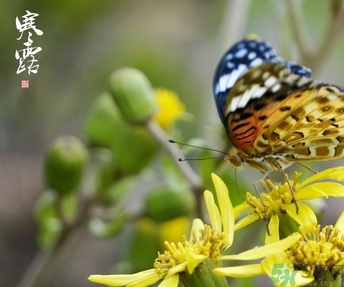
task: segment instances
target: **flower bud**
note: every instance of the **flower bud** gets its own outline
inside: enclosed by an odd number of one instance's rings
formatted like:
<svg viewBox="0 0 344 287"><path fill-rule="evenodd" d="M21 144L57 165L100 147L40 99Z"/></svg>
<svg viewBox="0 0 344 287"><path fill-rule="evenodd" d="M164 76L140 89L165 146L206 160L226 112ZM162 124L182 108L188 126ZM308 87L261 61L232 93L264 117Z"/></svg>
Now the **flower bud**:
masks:
<svg viewBox="0 0 344 287"><path fill-rule="evenodd" d="M103 93L97 98L90 111L86 119L84 130L87 138L93 145L106 147L112 151L113 155L113 164L112 171L109 172L125 174L135 174L139 172L149 164L158 151L160 146L144 127L137 125L132 125L125 120L121 112L109 93Z"/></svg>
<svg viewBox="0 0 344 287"><path fill-rule="evenodd" d="M114 237L120 233L128 221L128 215L123 212L118 213L115 218L108 222L105 222L98 218L92 218L89 223L89 228L93 235L97 236L97 237L102 239L106 239Z"/></svg>
<svg viewBox="0 0 344 287"><path fill-rule="evenodd" d="M83 143L79 139L72 136L62 136L54 141L48 150L45 159L45 180L48 187L57 191L61 195L68 194L76 190L80 183L85 165L88 157L88 153Z"/></svg>
<svg viewBox="0 0 344 287"><path fill-rule="evenodd" d="M188 215L192 212L194 205L192 194L188 192L178 192L166 189L158 189L151 192L146 198L146 209L147 215L157 222L161 222L169 220L181 216Z"/></svg>
<svg viewBox="0 0 344 287"><path fill-rule="evenodd" d="M117 135L117 127L124 121L121 113L109 93L103 93L97 97L90 110L87 115L84 126L84 132L89 142L94 145L98 146L109 147L113 141L116 133Z"/></svg>
<svg viewBox="0 0 344 287"><path fill-rule="evenodd" d="M136 123L142 123L148 120L155 114L157 107L154 90L146 76L142 72L132 68L122 68L122 69L115 71L110 75L109 84L110 91L116 103L124 116L129 122Z"/></svg>
<svg viewBox="0 0 344 287"><path fill-rule="evenodd" d="M159 150L160 146L144 128L140 126L130 126L126 125L119 127L118 125L117 130L116 141L114 141L111 150L113 151L114 157L115 162L121 172L121 173L129 175L138 173L144 169L148 165Z"/></svg>

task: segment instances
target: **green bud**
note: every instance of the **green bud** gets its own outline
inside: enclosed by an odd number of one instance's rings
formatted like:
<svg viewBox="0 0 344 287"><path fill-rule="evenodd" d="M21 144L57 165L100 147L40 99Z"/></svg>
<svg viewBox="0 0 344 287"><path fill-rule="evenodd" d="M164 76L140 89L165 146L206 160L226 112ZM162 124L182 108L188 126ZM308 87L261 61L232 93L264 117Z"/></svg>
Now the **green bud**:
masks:
<svg viewBox="0 0 344 287"><path fill-rule="evenodd" d="M58 197L56 193L50 190L48 190L41 194L38 199L35 206L35 218L39 228L38 231L37 237L39 245L45 247L49 246L54 242L55 242L59 235L62 229L62 223L56 211L56 204L58 200Z"/></svg>
<svg viewBox="0 0 344 287"><path fill-rule="evenodd" d="M62 136L54 141L48 150L45 159L45 169L44 167L46 186L55 190L61 195L68 194L76 190L80 183L85 165L88 157L88 153L83 143L79 139L72 136Z"/></svg>
<svg viewBox="0 0 344 287"><path fill-rule="evenodd" d="M123 122L122 115L109 93L104 93L97 97L90 110L86 118L84 127L84 131L89 142L95 145L109 147L113 141L117 132L117 126Z"/></svg>
<svg viewBox="0 0 344 287"><path fill-rule="evenodd" d="M115 71L110 75L109 84L110 91L114 99L123 115L129 122L136 123L142 123L148 120L153 116L157 109L157 105L155 97L155 92L148 79L141 71L131 68L122 68L122 69Z"/></svg>
<svg viewBox="0 0 344 287"><path fill-rule="evenodd" d="M108 174L111 178L111 173L116 174L136 174L146 167L157 152L160 146L144 127L133 125L127 122L109 93L104 93L97 98L90 111L87 117L84 129L88 139L92 144L109 148L113 154L113 162L108 170Z"/></svg>
<svg viewBox="0 0 344 287"><path fill-rule="evenodd" d="M109 222L105 222L98 218L92 218L90 222L89 223L89 228L92 233L93 234L99 238L104 239L106 239L114 237L120 233L127 222L128 220L128 216L124 213L119 213L117 216L110 221Z"/></svg>
<svg viewBox="0 0 344 287"><path fill-rule="evenodd" d="M180 216L188 215L192 212L194 205L192 194L188 192L176 192L171 190L165 189L157 189L148 194L146 198L146 209L147 215L157 222L167 221Z"/></svg>
<svg viewBox="0 0 344 287"><path fill-rule="evenodd" d="M140 126L129 126L125 123L127 125L118 126L116 130L116 139L113 143L112 149L114 156L114 160L120 172L127 175L139 173L142 170L149 164L151 160L156 154L160 146L144 128Z"/></svg>

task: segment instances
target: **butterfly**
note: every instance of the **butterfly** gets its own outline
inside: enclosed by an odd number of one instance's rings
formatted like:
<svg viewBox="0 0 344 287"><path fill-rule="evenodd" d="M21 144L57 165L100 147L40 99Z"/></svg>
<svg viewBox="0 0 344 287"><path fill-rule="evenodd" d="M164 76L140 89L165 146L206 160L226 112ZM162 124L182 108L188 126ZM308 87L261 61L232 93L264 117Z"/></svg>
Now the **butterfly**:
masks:
<svg viewBox="0 0 344 287"><path fill-rule="evenodd" d="M218 112L221 120L225 127L229 139L237 150L224 158L236 167L248 166L259 170L266 174L274 170L282 171L295 162L330 160L344 157L344 88L319 81L313 78L311 70L304 66L282 59L269 44L260 40L256 35L251 35L231 47L223 56L216 69L213 82L213 91Z"/></svg>

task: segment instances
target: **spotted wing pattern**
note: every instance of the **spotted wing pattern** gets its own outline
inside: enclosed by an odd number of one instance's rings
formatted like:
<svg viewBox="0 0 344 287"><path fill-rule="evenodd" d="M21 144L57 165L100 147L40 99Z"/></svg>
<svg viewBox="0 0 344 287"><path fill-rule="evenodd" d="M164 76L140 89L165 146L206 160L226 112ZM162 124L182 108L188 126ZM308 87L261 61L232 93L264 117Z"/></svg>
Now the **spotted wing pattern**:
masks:
<svg viewBox="0 0 344 287"><path fill-rule="evenodd" d="M250 35L248 38L244 39L233 46L226 52L220 61L216 69L213 81L213 90L219 115L224 124L224 110L228 92L229 92L238 79L249 70L260 65L265 62L279 63L287 67L290 71L292 73L307 77L312 77L312 74L309 68L289 61L284 60L278 56L272 46L266 42L260 41L256 35Z"/></svg>
<svg viewBox="0 0 344 287"><path fill-rule="evenodd" d="M325 160L344 157L344 89L338 86L323 83L312 78L311 73L307 68L284 60L278 57L269 45L269 57L260 58L257 65L247 61L250 52L245 45L246 57L243 65L238 59L238 53L235 58L235 66L245 65L239 76L238 69L231 71L228 64L220 63L219 67L225 66L222 77L218 67L215 76L214 87L214 93L220 116L225 126L229 138L238 151L235 157L229 157L229 161L238 167L242 162L264 172L275 169L280 170L292 162L299 161ZM220 84L222 78L234 82ZM266 43L258 42L257 47ZM247 44L251 42L247 40L243 41ZM223 57L228 63L228 57Z"/></svg>

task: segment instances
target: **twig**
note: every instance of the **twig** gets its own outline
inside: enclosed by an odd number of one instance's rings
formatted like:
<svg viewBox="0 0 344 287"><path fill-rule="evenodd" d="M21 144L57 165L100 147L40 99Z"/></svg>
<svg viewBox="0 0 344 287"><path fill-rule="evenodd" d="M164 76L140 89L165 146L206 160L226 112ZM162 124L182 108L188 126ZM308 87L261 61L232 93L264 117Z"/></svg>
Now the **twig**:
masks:
<svg viewBox="0 0 344 287"><path fill-rule="evenodd" d="M308 58L311 53L310 43L307 30L305 20L304 22L305 17L303 11L301 3L299 0L287 0L285 1L288 6L289 15L291 28L292 28L298 48L302 62L307 66L308 64L309 58Z"/></svg>
<svg viewBox="0 0 344 287"><path fill-rule="evenodd" d="M85 202L82 206L81 209L76 218L73 222L69 224L65 224L62 231L57 240L50 248L46 250L42 249L36 256L33 260L30 265L26 270L20 281L16 287L38 287L42 286L46 275L50 269L56 257L60 252L66 245L71 237L87 219L88 212L90 207L94 202L90 200L85 200Z"/></svg>
<svg viewBox="0 0 344 287"><path fill-rule="evenodd" d="M332 7L332 14L330 18L330 22L327 31L324 32L322 39L317 48L314 52L312 56L313 56L313 69L317 69L321 67L323 63L327 58L329 54L333 51L333 49L340 38L340 34L343 33L344 25L344 1L338 2L337 3L341 5L336 6L336 1L331 1Z"/></svg>
<svg viewBox="0 0 344 287"><path fill-rule="evenodd" d="M290 23L293 30L300 54L301 62L312 69L315 74L320 70L322 66L327 59L328 55L332 52L333 48L340 37L339 36L341 32L343 32L344 25L343 21L344 15L344 4L342 0L333 0L330 2L331 8L330 22L323 34L317 47L311 48L310 42L308 40L308 34L304 20L305 18L299 0L285 0L289 7L290 16L291 20Z"/></svg>
<svg viewBox="0 0 344 287"><path fill-rule="evenodd" d="M224 12L222 18L222 22L219 29L218 36L218 41L220 42L218 46L222 49L226 49L236 41L246 35L245 34L245 30L249 14L250 5L252 0L234 0L226 2L228 3L224 9Z"/></svg>
<svg viewBox="0 0 344 287"><path fill-rule="evenodd" d="M186 161L182 163L178 160L181 156L180 150L176 146L168 142L169 137L153 120L150 120L145 123L146 128L150 133L159 143L170 156L179 170L181 171L185 178L190 184L193 191L195 192L197 204L196 203L197 209L197 215L202 216L201 206L203 205L201 203L202 193L204 190L202 186L202 181L198 175L194 171Z"/></svg>

